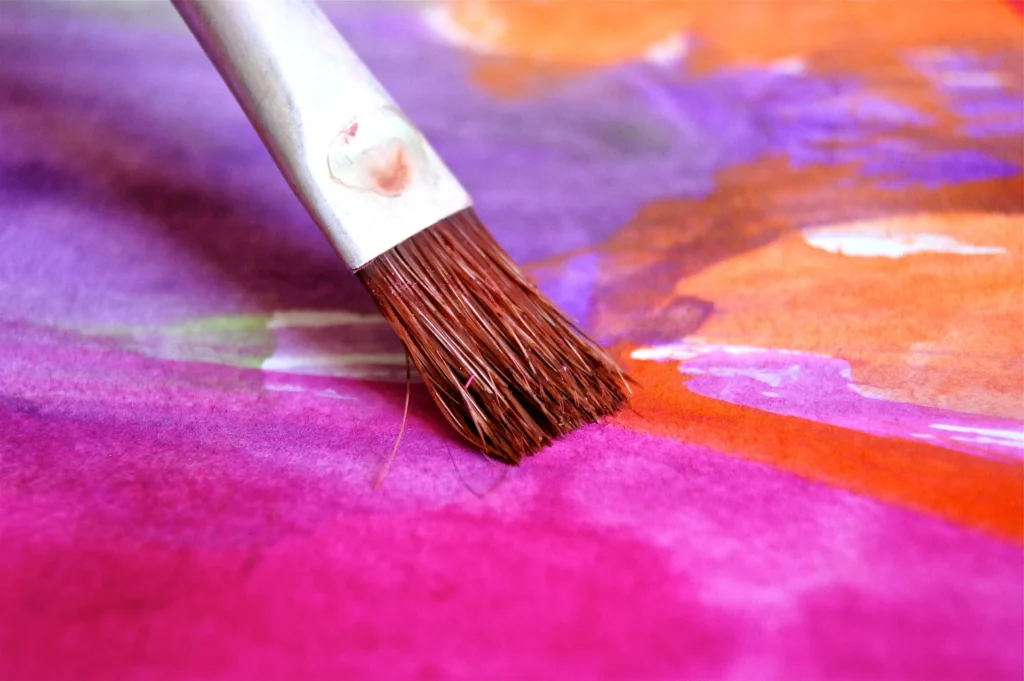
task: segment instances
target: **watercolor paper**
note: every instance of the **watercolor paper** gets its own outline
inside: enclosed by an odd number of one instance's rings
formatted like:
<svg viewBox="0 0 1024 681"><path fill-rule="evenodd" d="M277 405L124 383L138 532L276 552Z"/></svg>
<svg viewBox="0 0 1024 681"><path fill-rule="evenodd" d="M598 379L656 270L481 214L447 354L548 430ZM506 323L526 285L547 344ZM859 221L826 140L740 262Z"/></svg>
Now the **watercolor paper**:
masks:
<svg viewBox="0 0 1024 681"><path fill-rule="evenodd" d="M401 447L380 491L372 488L400 429L406 386L402 347L295 198L204 53L163 3L3 3L0 17L0 678L6 681L339 679L908 680L1017 681L1024 672L1024 364L1024 259L1022 17L1009 3L978 1L960 13L940 3L844 2L480 2L325 4L329 14L474 197L482 217L509 252L639 380L631 411L573 434L514 470L490 463L455 440L416 381Z"/></svg>

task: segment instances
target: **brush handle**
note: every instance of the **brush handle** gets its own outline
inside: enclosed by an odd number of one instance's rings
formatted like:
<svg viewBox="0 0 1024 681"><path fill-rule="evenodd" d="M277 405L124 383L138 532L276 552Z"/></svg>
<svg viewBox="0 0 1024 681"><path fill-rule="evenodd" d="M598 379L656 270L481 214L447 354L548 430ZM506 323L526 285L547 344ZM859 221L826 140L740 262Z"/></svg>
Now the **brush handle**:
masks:
<svg viewBox="0 0 1024 681"><path fill-rule="evenodd" d="M307 0L171 0L241 105L290 184L321 229L353 270L423 229L471 205L470 197L415 126L411 123L314 2Z"/></svg>

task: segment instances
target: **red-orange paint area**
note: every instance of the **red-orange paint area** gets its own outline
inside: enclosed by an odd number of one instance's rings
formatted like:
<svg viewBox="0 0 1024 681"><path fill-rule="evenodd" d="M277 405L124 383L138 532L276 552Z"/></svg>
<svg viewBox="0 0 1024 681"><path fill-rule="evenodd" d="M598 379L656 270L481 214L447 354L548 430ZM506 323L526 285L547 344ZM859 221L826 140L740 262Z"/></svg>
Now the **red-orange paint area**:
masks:
<svg viewBox="0 0 1024 681"><path fill-rule="evenodd" d="M631 400L631 409L614 416L614 422L630 429L665 436L751 460L760 461L800 475L1019 540L1024 539L1024 469L1019 465L968 456L923 443L882 437L790 416L775 414L698 395L687 389L675 364L630 360L628 347L619 354L623 367L640 383Z"/></svg>

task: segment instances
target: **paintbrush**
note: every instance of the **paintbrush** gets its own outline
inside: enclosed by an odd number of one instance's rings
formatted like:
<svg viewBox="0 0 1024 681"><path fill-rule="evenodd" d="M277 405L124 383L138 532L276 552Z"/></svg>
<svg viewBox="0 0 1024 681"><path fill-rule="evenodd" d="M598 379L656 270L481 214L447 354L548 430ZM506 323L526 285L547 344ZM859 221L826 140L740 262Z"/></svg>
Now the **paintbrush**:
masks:
<svg viewBox="0 0 1024 681"><path fill-rule="evenodd" d="M171 0L235 96L291 186L323 233L365 286L400 339L442 414L460 435L488 455L512 464L548 445L555 438L616 412L628 398L629 384L612 359L526 277L482 224L465 189L313 1L301 0Z"/></svg>

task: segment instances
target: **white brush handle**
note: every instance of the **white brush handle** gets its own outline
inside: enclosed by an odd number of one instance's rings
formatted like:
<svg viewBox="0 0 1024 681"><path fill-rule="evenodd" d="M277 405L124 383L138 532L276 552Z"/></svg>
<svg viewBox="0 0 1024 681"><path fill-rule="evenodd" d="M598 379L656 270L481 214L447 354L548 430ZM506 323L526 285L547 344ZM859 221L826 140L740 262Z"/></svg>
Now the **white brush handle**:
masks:
<svg viewBox="0 0 1024 681"><path fill-rule="evenodd" d="M230 87L299 198L350 267L356 269L425 228L471 205L470 197L414 125L406 117L317 6L311 0L171 0Z"/></svg>

